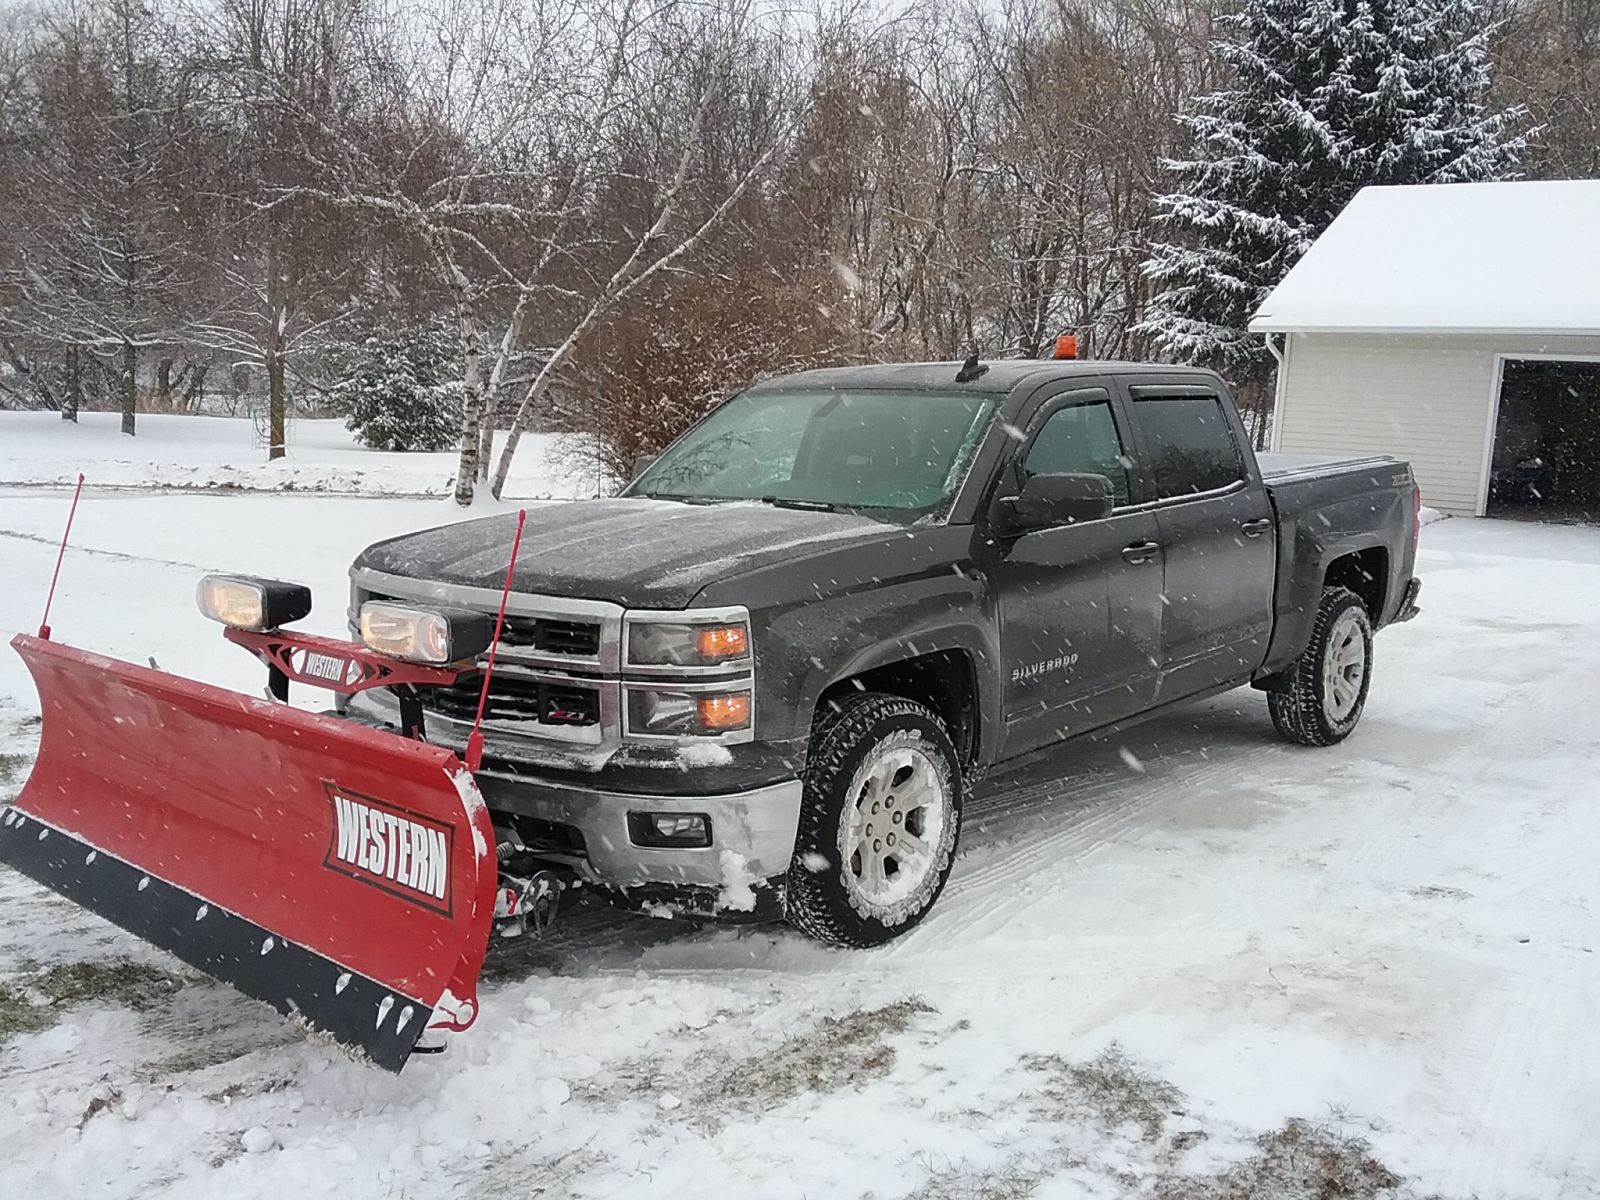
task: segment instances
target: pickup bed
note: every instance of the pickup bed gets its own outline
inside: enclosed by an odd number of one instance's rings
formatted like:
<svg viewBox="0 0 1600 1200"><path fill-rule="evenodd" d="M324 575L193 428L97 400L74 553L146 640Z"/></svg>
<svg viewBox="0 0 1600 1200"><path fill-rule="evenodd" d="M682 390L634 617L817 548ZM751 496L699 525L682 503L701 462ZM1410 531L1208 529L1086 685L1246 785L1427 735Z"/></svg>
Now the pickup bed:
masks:
<svg viewBox="0 0 1600 1200"><path fill-rule="evenodd" d="M1345 739L1359 722L1370 682L1374 632L1416 614L1414 559L1420 499L1408 464L1385 457L1255 456L1223 380L1206 370L1067 360L835 368L770 379L724 401L613 497L530 511L489 697L486 757L478 777L505 854L531 856L651 912L729 919L787 918L812 935L842 945L875 945L911 928L937 900L955 855L964 795L987 771L1044 748L1248 683L1264 691L1275 727L1293 742L1324 747ZM375 598L494 611L515 522L497 515L372 545L353 564L351 625ZM419 689L430 740L462 745L478 698L474 684ZM394 725L394 700L375 690L345 701L347 717Z"/></svg>

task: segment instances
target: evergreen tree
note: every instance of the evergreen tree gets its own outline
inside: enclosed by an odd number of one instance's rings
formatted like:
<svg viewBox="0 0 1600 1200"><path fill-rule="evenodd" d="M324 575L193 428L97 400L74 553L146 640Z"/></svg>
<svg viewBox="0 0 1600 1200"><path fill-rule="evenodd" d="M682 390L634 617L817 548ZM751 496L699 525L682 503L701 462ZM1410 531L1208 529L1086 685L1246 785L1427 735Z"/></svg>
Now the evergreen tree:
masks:
<svg viewBox="0 0 1600 1200"><path fill-rule="evenodd" d="M1483 102L1492 85L1486 48L1490 31L1475 0L1410 0L1406 2L1369 1L1351 6L1343 28L1348 66L1326 87L1323 105L1330 122L1347 142L1352 195L1364 185L1473 182L1513 178L1527 139L1515 135L1511 126L1525 115L1521 110L1490 112Z"/></svg>
<svg viewBox="0 0 1600 1200"><path fill-rule="evenodd" d="M1160 289L1141 327L1159 352L1179 361L1211 365L1247 385L1263 381L1271 360L1260 339L1247 333L1247 323L1262 301L1358 190L1367 185L1478 181L1512 176L1524 141L1509 134L1521 111L1488 112L1483 100L1490 85L1485 46L1488 31L1475 0L1245 0L1242 10L1223 21L1235 36L1215 48L1234 74L1232 87L1203 97L1180 119L1193 136L1194 158L1165 163L1177 186L1157 202L1173 240L1153 247L1144 272Z"/></svg>
<svg viewBox="0 0 1600 1200"><path fill-rule="evenodd" d="M329 400L347 415L347 426L361 443L373 449L393 451L438 451L455 446L461 427L462 382L455 342L448 334L432 329L402 334L376 332L347 347L342 356L341 379L329 389Z"/></svg>

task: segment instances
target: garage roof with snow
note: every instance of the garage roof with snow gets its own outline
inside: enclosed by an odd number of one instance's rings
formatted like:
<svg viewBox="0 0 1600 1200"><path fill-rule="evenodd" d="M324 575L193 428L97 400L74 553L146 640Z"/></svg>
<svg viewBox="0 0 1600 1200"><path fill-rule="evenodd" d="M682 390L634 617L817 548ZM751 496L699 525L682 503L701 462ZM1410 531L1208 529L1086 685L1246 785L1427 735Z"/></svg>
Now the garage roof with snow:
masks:
<svg viewBox="0 0 1600 1200"><path fill-rule="evenodd" d="M1253 332L1501 333L1588 334L1600 332L1600 180L1371 187L1361 190L1265 301L1249 325Z"/></svg>

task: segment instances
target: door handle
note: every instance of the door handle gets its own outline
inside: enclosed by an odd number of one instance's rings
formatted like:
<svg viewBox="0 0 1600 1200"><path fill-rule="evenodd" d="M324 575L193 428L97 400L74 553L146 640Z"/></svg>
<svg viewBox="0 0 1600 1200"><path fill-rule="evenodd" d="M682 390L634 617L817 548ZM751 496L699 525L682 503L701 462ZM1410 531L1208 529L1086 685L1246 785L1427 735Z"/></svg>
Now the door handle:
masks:
<svg viewBox="0 0 1600 1200"><path fill-rule="evenodd" d="M1244 522L1240 526L1241 531L1247 537L1253 538L1258 537L1270 529L1272 525L1271 518L1261 518Z"/></svg>
<svg viewBox="0 0 1600 1200"><path fill-rule="evenodd" d="M1160 550L1160 544L1153 542L1143 542L1129 545L1122 550L1122 555L1127 562L1136 565L1151 561Z"/></svg>

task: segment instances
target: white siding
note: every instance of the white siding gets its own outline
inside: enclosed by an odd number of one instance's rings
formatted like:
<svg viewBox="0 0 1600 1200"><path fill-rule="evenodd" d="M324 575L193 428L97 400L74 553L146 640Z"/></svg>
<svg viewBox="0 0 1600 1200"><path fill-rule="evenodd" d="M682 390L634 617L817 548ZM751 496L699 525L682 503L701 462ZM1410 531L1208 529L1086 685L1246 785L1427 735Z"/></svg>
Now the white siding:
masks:
<svg viewBox="0 0 1600 1200"><path fill-rule="evenodd" d="M1412 462L1426 503L1447 513L1473 515L1478 508L1498 356L1570 355L1600 358L1600 337L1359 335L1294 333L1288 335L1273 440L1275 450L1386 452Z"/></svg>

